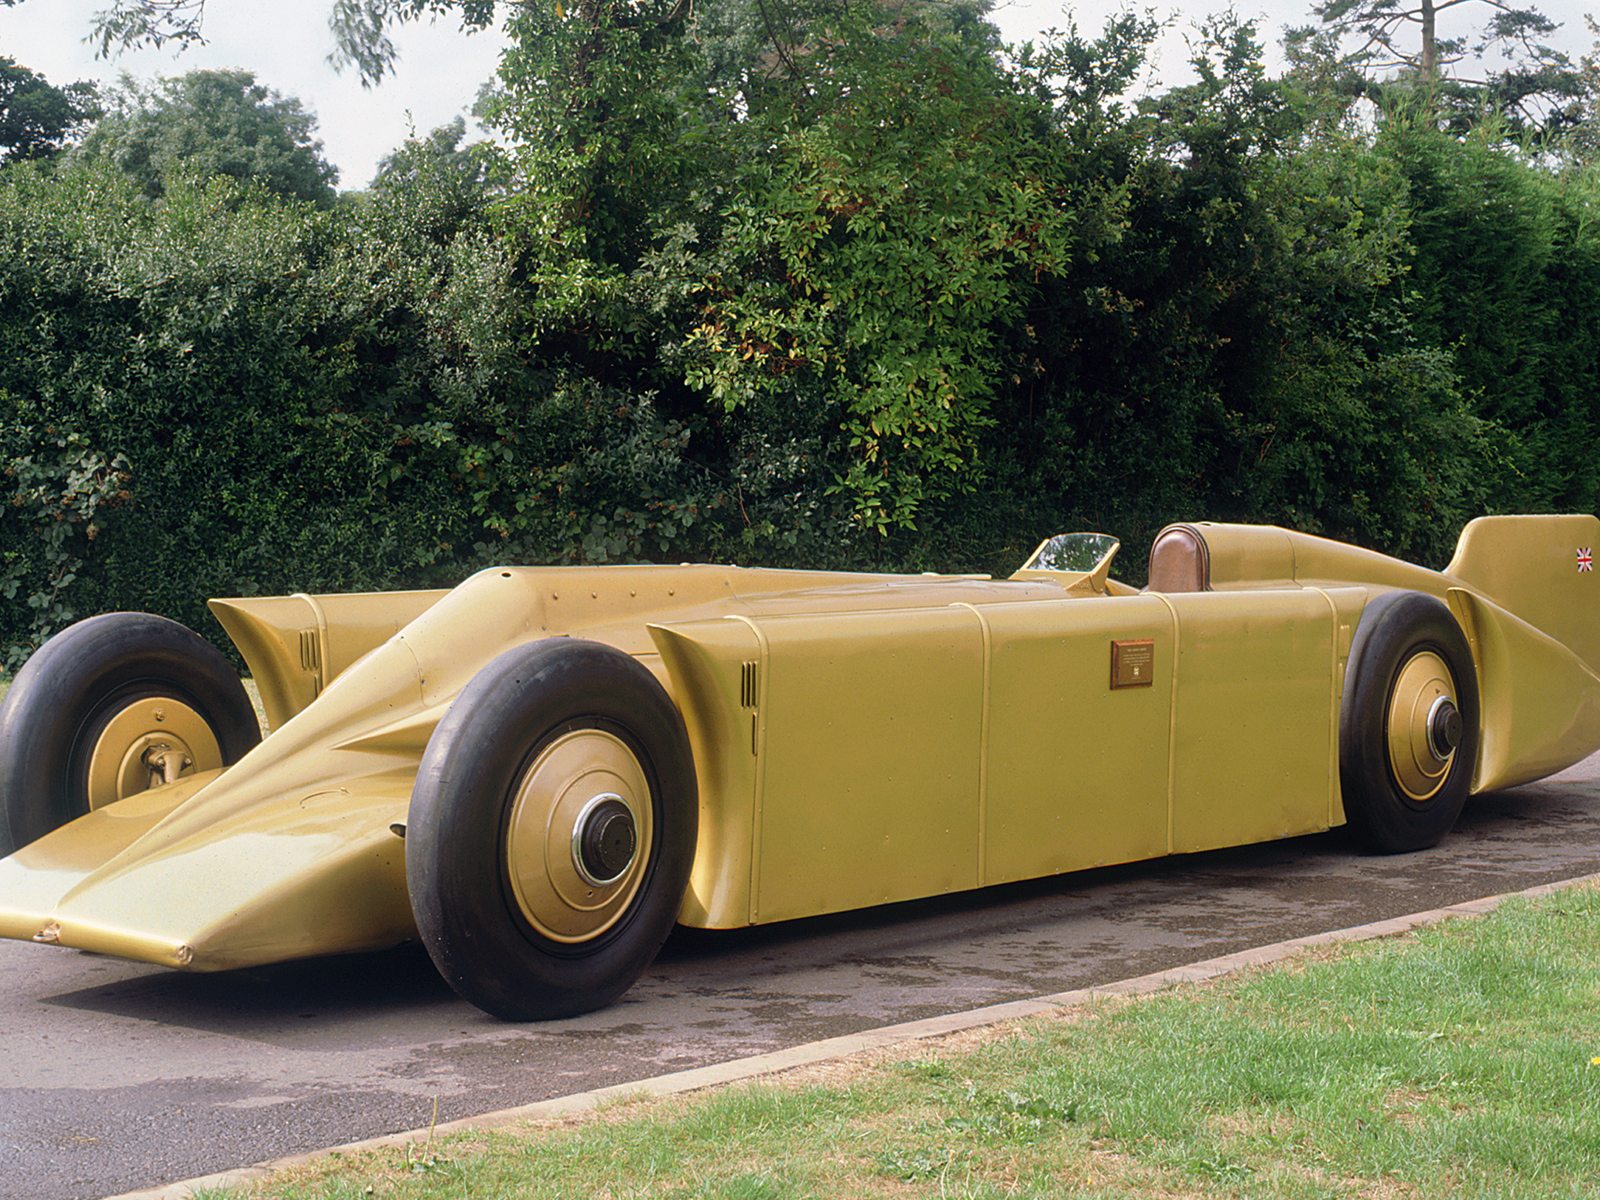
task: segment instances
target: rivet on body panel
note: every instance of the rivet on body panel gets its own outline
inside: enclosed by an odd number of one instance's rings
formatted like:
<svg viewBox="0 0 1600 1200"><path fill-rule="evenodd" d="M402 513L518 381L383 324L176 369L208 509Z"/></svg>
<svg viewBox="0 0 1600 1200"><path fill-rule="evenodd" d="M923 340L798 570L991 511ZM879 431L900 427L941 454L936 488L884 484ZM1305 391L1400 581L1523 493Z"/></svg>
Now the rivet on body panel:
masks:
<svg viewBox="0 0 1600 1200"><path fill-rule="evenodd" d="M191 963L194 957L194 952L192 948L186 945L180 945L175 949L173 957L178 966L185 966Z"/></svg>

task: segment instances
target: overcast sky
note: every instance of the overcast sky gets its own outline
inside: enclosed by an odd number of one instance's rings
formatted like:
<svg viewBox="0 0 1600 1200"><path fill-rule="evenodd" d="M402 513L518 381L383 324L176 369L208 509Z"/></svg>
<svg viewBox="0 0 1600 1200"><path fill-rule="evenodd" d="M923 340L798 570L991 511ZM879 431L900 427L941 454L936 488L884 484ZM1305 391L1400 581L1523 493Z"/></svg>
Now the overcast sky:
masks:
<svg viewBox="0 0 1600 1200"><path fill-rule="evenodd" d="M24 0L13 7L0 7L0 51L59 85L86 78L113 84L124 70L144 81L203 68L243 68L254 72L259 82L287 96L295 96L316 116L326 158L339 168L341 189L364 188L380 160L414 131L422 135L471 108L480 85L493 75L502 43L495 31L467 35L451 20L397 27L392 36L402 51L397 72L377 87L363 90L352 71L337 73L325 62L333 44L326 22L331 0L208 0L204 30L208 43L185 52L145 50L98 62L84 40L95 12L108 7L110 0ZM1123 9L1123 0L1087 0L1066 13L1058 0L1000 0L992 16L1008 40L1017 42L1075 19L1082 33L1097 33L1107 15ZM1227 8L1227 0L1192 0L1181 12L1169 3L1150 2L1159 15L1172 17L1173 29L1156 53L1152 80L1169 87L1186 77L1183 33L1197 17ZM1310 0L1234 0L1240 17L1257 19L1265 41L1274 43L1285 25L1309 23ZM1595 0L1533 0L1539 9L1564 25L1553 40L1575 58L1592 44L1581 14Z"/></svg>

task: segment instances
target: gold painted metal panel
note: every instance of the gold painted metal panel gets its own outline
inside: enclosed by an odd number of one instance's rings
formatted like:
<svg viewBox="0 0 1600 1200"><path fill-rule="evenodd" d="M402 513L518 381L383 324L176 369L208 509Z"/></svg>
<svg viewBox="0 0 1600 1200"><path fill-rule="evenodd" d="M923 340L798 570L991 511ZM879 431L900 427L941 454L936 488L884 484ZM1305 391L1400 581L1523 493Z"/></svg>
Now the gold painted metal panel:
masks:
<svg viewBox="0 0 1600 1200"><path fill-rule="evenodd" d="M1212 588L1264 588L1280 587L1294 577L1294 550L1285 530L1274 527L1243 526L1201 522L1192 526L1203 536L1209 560L1210 583Z"/></svg>
<svg viewBox="0 0 1600 1200"><path fill-rule="evenodd" d="M1216 591L1259 590L1276 588L1358 584L1379 589L1404 588L1441 596L1443 583L1438 573L1366 549L1280 527L1200 522L1190 526L1204 537L1210 560L1210 587Z"/></svg>
<svg viewBox="0 0 1600 1200"><path fill-rule="evenodd" d="M1444 582L1438 574L1425 568L1388 557L1373 551L1294 531L1281 531L1292 547L1294 562L1294 580L1303 586L1325 587L1358 584L1374 592L1395 589L1413 590L1441 597Z"/></svg>
<svg viewBox="0 0 1600 1200"><path fill-rule="evenodd" d="M1063 601L1054 604L994 605L978 610L989 628L991 651L984 883L996 883L1157 856L1168 849L1169 722L1172 705L1176 640L1171 608L1155 595ZM1152 685L1112 690L1110 672L1113 643L1126 640L1151 641Z"/></svg>
<svg viewBox="0 0 1600 1200"><path fill-rule="evenodd" d="M1016 582L689 567L495 568L447 593L219 601L218 614L258 674L274 733L232 770L139 794L90 814L0 864L0 936L35 937L193 969L238 965L384 944L410 932L399 837L416 762L447 705L486 662L508 647L546 636L590 637L636 655L668 688L684 713L700 775L702 839L681 918L715 928L829 912L1116 861L1287 836L1339 822L1336 716L1351 636L1368 595L1400 586L1448 598L1472 645L1485 705L1477 787L1502 787L1562 768L1600 743L1600 633L1593 577L1576 552L1600 540L1595 518L1511 517L1469 525L1448 575L1287 530L1204 524L1214 592L1137 596L1121 584L1026 571ZM1149 642L1149 684L1134 653L1114 689L1110 647Z"/></svg>
<svg viewBox="0 0 1600 1200"><path fill-rule="evenodd" d="M893 612L761 618L754 621L767 645L767 669L761 725L762 764L755 919L764 922L844 910L974 887L979 883L980 732L983 710L983 649L981 629L970 608L951 607Z"/></svg>
<svg viewBox="0 0 1600 1200"><path fill-rule="evenodd" d="M344 670L449 594L446 590L409 592L219 599L210 601L209 607L242 654L261 694L269 729L277 729L305 707Z"/></svg>
<svg viewBox="0 0 1600 1200"><path fill-rule="evenodd" d="M1187 852L1291 836L1327 828L1336 784L1336 613L1328 597L1316 589L1180 594L1164 597L1176 613L1178 640L1174 721L1172 851Z"/></svg>
<svg viewBox="0 0 1600 1200"><path fill-rule="evenodd" d="M1562 645L1529 624L1464 589L1450 589L1449 602L1469 641L1478 675L1482 714L1480 743L1473 790L1490 791L1542 778L1584 759L1600 741L1600 677Z"/></svg>
<svg viewBox="0 0 1600 1200"><path fill-rule="evenodd" d="M1339 723L1349 657L1355 632L1366 604L1373 594L1368 588L1347 586L1321 589L1332 606L1334 615L1334 659L1332 667L1333 690L1331 720L1333 728L1330 749L1329 775L1332 791L1327 823L1330 828L1346 823L1338 765L1339 741Z"/></svg>
<svg viewBox="0 0 1600 1200"><path fill-rule="evenodd" d="M1593 554L1600 549L1600 518L1584 515L1506 516L1479 518L1469 523L1461 534L1455 556L1445 571L1566 648L1595 672L1600 672L1600 574L1593 570Z"/></svg>
<svg viewBox="0 0 1600 1200"><path fill-rule="evenodd" d="M292 793L220 823L136 852L132 847L191 790L180 785L141 794L92 813L0 861L0 890L7 898L0 935L55 943L193 970L227 969L311 955L381 948L415 935L404 882L404 845L388 827L404 817L414 771L403 770L304 794Z"/></svg>
<svg viewBox="0 0 1600 1200"><path fill-rule="evenodd" d="M698 842L689 884L679 915L679 923L698 928L734 928L753 923L753 851L756 841L757 754L765 655L755 629L745 620L721 619L650 628L669 675L674 698L684 718L696 766L699 801Z"/></svg>
<svg viewBox="0 0 1600 1200"><path fill-rule="evenodd" d="M260 637L256 649L281 677L334 666L320 693L286 718L296 700L288 686L272 734L237 765L199 785L190 781L138 795L58 830L0 868L0 932L29 938L49 925L57 942L194 969L244 965L387 944L411 931L398 839L389 826L403 825L416 764L445 709L482 666L504 650L537 638L570 634L602 641L634 654L672 690L676 685L650 637L649 620L712 618L769 608L859 608L868 596L892 604L938 603L948 597L1060 595L1050 584L756 571L711 567L497 568L480 572L441 598L403 595L386 610L383 597L302 597L222 606ZM377 635L407 604L421 610L403 628L345 666L340 657ZM743 924L751 919L748 885L723 891ZM204 894L205 902L174 907L172 895ZM315 633L316 653L302 656L302 632Z"/></svg>

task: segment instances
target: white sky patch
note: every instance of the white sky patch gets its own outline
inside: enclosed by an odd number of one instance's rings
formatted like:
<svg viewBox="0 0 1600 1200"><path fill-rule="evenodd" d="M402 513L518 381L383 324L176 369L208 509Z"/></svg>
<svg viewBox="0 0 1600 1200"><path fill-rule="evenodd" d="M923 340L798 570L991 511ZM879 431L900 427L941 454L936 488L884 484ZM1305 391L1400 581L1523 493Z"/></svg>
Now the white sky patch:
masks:
<svg viewBox="0 0 1600 1200"><path fill-rule="evenodd" d="M25 0L13 7L0 7L0 51L60 86L83 78L113 85L124 71L144 81L200 69L242 68L254 72L259 82L283 95L296 97L316 116L325 158L339 168L341 190L361 189L369 182L379 161L398 147L413 130L421 136L461 114L469 116L480 86L493 76L504 40L495 29L471 35L461 32L459 22L413 23L396 27L390 35L401 51L396 73L370 89L362 88L353 69L336 72L326 61L334 46L327 24L331 0L208 0L203 29L208 42L180 52L170 45L158 51L146 49L99 61L85 41L94 13L108 7L108 0Z"/></svg>

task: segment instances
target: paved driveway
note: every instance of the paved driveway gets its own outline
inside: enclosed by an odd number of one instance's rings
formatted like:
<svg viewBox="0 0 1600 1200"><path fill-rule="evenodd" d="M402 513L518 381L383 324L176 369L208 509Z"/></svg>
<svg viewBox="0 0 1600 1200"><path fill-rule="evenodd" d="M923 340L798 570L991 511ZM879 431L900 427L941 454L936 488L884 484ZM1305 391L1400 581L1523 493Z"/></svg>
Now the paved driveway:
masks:
<svg viewBox="0 0 1600 1200"><path fill-rule="evenodd" d="M735 934L677 933L653 968L617 1007L577 1019L529 1027L498 1024L453 997L417 949L218 976L188 976L46 946L0 942L0 1177L14 1200L89 1199L428 1123L435 1097L444 1120L913 1019L1139 975L1254 946L1600 871L1600 755L1551 781L1470 802L1457 831L1436 851L1383 859L1354 853L1338 833L1107 870Z"/></svg>

